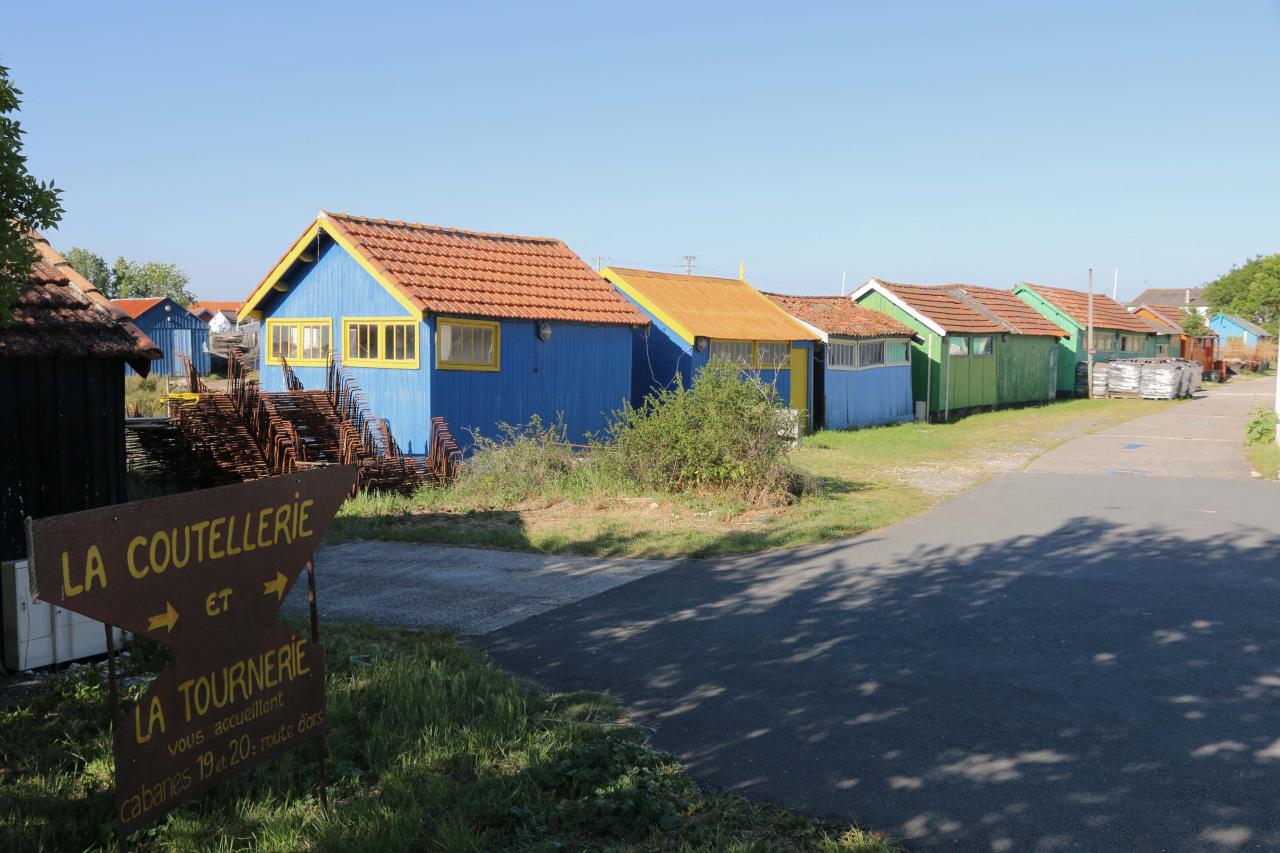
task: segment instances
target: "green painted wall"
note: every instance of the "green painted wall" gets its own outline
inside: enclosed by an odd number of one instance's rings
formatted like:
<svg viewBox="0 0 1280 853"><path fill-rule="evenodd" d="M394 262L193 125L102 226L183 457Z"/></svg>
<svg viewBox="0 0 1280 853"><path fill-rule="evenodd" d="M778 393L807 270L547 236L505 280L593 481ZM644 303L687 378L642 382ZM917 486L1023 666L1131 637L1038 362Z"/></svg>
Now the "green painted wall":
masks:
<svg viewBox="0 0 1280 853"><path fill-rule="evenodd" d="M997 397L1000 405L1054 399L1058 388L1058 369L1059 349L1058 340L1052 337L1040 335L1006 335L997 345L997 374L998 378Z"/></svg>

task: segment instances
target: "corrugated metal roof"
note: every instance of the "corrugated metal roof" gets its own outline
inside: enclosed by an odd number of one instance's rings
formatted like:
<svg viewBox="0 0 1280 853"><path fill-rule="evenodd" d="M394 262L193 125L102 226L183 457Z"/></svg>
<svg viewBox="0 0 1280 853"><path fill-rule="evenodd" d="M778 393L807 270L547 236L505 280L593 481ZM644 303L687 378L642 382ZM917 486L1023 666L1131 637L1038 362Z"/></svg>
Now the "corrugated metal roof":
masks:
<svg viewBox="0 0 1280 853"><path fill-rule="evenodd" d="M721 339L781 341L818 340L816 335L743 280L736 279L667 273L627 268L611 267L601 271L603 276L690 343L698 336Z"/></svg>
<svg viewBox="0 0 1280 853"><path fill-rule="evenodd" d="M1094 327L1142 333L1149 333L1153 330L1144 319L1128 312L1124 306L1102 293L1094 293L1093 298ZM1085 327L1088 323L1088 296L1086 292L1023 282L1025 286L1053 305L1073 320L1078 326Z"/></svg>
<svg viewBox="0 0 1280 853"><path fill-rule="evenodd" d="M1231 321L1246 331L1261 337L1271 337L1271 333L1264 328L1248 320L1237 315L1225 314L1221 315Z"/></svg>
<svg viewBox="0 0 1280 853"><path fill-rule="evenodd" d="M765 296L794 317L831 335L853 337L914 336L914 331L885 314L862 307L848 297L838 296L802 296L764 292Z"/></svg>
<svg viewBox="0 0 1280 853"><path fill-rule="evenodd" d="M41 260L33 267L29 281L19 284L13 322L0 327L0 355L31 356L59 355L124 358L141 373L145 373L151 361L160 357L160 352L153 341L136 327L125 314L114 307L94 285L73 269L42 235L31 232Z"/></svg>

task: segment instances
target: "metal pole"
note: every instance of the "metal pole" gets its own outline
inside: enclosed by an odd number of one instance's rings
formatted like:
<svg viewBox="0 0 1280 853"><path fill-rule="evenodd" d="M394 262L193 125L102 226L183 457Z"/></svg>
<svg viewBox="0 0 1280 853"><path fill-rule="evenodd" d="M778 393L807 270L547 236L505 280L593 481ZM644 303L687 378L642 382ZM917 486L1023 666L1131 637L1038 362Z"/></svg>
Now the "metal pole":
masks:
<svg viewBox="0 0 1280 853"><path fill-rule="evenodd" d="M1093 398L1094 380L1094 312L1093 283L1093 270L1089 267L1088 274L1087 346L1087 367L1088 397Z"/></svg>
<svg viewBox="0 0 1280 853"><path fill-rule="evenodd" d="M317 602L314 565L312 560L308 560L306 566L308 577L308 597L311 625L311 639L318 647L319 641ZM316 742L319 766L319 798L322 812L327 815L329 811L327 795L326 750L326 738L322 735Z"/></svg>
<svg viewBox="0 0 1280 853"><path fill-rule="evenodd" d="M113 726L118 725L118 717L119 707L117 673L113 626L108 623L104 623L106 638L107 656L109 680L109 699L111 707L111 718Z"/></svg>

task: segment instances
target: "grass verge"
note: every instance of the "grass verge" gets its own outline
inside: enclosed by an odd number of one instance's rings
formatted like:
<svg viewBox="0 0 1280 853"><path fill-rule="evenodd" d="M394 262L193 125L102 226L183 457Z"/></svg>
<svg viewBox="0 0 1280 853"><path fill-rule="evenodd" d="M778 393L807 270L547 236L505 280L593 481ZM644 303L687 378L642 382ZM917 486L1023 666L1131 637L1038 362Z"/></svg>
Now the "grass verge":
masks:
<svg viewBox="0 0 1280 853"><path fill-rule="evenodd" d="M643 731L624 722L618 702L600 693L545 695L488 663L482 654L446 634L343 626L327 631L329 737L327 743L332 815L325 818L316 802L314 752L305 746L249 771L133 836L133 850L233 851L548 850L558 849L665 850L815 850L887 853L901 848L881 835L819 822L781 809L699 789L672 759L647 747ZM0 707L0 850L112 850L113 773L108 704L101 666L83 667L49 678L21 702ZM159 655L135 655L127 664L136 676L159 669ZM131 699L143 689L135 681Z"/></svg>
<svg viewBox="0 0 1280 853"><path fill-rule="evenodd" d="M949 424L905 424L846 432L820 432L805 439L803 447L791 455L792 463L815 482L801 499L789 505L763 509L726 499L686 497L570 478L534 496L510 502L448 490L426 490L408 498L368 495L346 503L329 532L330 542L361 538L513 548L565 553L664 557L705 556L808 544L855 535L924 512L941 499L1004 472L1023 468L1030 460L1063 441L1178 404L1126 399L1082 399L974 415Z"/></svg>

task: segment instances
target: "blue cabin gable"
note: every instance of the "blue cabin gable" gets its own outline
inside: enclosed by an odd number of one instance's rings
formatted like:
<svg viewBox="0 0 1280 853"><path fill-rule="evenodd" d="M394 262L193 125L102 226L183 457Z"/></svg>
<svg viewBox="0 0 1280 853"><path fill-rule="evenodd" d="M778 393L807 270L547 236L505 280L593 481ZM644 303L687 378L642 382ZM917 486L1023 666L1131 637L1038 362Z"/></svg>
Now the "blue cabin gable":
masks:
<svg viewBox="0 0 1280 853"><path fill-rule="evenodd" d="M286 320L327 321L333 353L365 393L370 414L385 419L403 453L420 456L428 452L431 412L430 361L422 353L413 367L363 367L347 354L344 336L344 319L413 321L417 331L417 351L428 345L430 338L429 326L413 315L357 262L344 248L326 241L314 263L297 263L280 282L285 292L273 291L260 305L264 320L260 335L260 383L264 392L286 391L282 367L271 363L269 355L274 329ZM309 363L304 359L290 359L290 365L306 389L323 389L327 383L326 367L321 363Z"/></svg>
<svg viewBox="0 0 1280 853"><path fill-rule="evenodd" d="M162 359L152 362L150 374L154 376L185 376L185 368L181 356L186 354L200 375L206 375L210 372L209 331L207 324L172 299L165 298L133 320L134 324L152 340L161 351ZM138 376L131 366L126 366L126 376Z"/></svg>
<svg viewBox="0 0 1280 853"><path fill-rule="evenodd" d="M631 371L631 326L625 325L446 316L413 312L341 245L322 237L317 257L311 263L297 261L256 307L262 312L260 383L265 392L285 391L283 368L272 362L273 334L327 335L333 352L366 395L369 414L385 419L404 454L422 455L429 451L431 418L442 417L463 451L474 445L472 434L497 437L500 424L522 425L536 415L547 425L563 417L569 441L579 443L604 430L611 416L629 398ZM492 363L441 364L438 332L442 324L482 331L492 348ZM306 389L324 389L327 377L323 359L306 359L305 345L289 363ZM387 347L387 334L395 335L400 364L370 364L370 353L358 347ZM375 329L374 342L359 339L361 327ZM406 346L406 329L416 329L412 346ZM551 332L545 341L538 334L542 324Z"/></svg>

